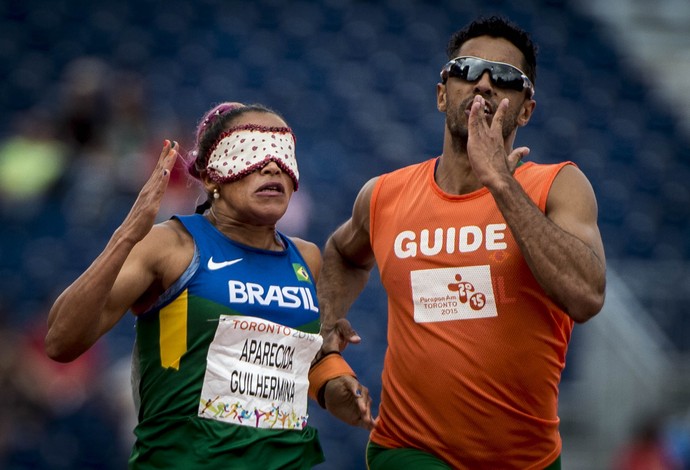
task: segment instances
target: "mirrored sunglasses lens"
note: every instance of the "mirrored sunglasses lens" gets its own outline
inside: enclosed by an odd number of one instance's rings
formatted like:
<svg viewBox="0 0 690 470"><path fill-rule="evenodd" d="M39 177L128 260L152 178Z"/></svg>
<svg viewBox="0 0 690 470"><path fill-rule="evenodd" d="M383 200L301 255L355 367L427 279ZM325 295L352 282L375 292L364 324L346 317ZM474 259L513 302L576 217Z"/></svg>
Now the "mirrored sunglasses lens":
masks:
<svg viewBox="0 0 690 470"><path fill-rule="evenodd" d="M458 60L458 68L462 69L462 74L461 78L469 81L473 81L477 80L488 67L488 64L482 61L476 59L468 58Z"/></svg>
<svg viewBox="0 0 690 470"><path fill-rule="evenodd" d="M491 75L492 81L499 87L511 89L518 91L522 91L524 88L524 82L522 76L515 69L509 68L506 66L502 66L502 68L494 71Z"/></svg>
<svg viewBox="0 0 690 470"><path fill-rule="evenodd" d="M448 77L460 78L464 80L472 81L475 80L467 75L471 70L470 66L461 62L460 63L456 61L451 64L448 73Z"/></svg>
<svg viewBox="0 0 690 470"><path fill-rule="evenodd" d="M522 74L516 69L508 65L502 64L498 64L476 59L467 58L463 58L452 63L449 67L448 76L458 78L472 82L477 80L485 71L489 71L492 82L499 87L521 91L525 88Z"/></svg>

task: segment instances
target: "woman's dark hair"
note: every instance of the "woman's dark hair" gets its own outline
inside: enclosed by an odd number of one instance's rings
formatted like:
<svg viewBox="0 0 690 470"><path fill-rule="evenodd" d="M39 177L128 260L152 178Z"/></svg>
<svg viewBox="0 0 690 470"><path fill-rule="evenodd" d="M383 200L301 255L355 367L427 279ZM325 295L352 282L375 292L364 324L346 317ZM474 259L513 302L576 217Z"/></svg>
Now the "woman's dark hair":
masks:
<svg viewBox="0 0 690 470"><path fill-rule="evenodd" d="M465 42L473 38L481 36L489 36L499 38L503 38L509 41L521 51L525 59L525 63L522 69L535 86L536 84L536 65L537 47L533 42L529 34L524 30L514 23L505 18L498 16L492 16L490 17L480 17L452 35L447 46L447 54L449 60L455 58L458 51Z"/></svg>

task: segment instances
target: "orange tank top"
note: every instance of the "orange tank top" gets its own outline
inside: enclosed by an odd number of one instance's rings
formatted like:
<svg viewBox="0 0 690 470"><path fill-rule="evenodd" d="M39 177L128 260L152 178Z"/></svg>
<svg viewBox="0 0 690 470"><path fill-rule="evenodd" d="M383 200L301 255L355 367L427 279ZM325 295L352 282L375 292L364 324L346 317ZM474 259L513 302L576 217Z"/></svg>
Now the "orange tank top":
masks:
<svg viewBox="0 0 690 470"><path fill-rule="evenodd" d="M384 362L379 422L370 439L381 446L418 448L439 456L455 469L540 469L554 461L561 451L557 410L558 386L574 321L548 298L531 273L491 194L486 188L464 195L446 195L434 181L435 158L379 177L371 198L371 242L384 288L388 296L388 345ZM556 174L568 163L545 165L528 162L516 169L515 177L536 205L544 212L548 193Z"/></svg>

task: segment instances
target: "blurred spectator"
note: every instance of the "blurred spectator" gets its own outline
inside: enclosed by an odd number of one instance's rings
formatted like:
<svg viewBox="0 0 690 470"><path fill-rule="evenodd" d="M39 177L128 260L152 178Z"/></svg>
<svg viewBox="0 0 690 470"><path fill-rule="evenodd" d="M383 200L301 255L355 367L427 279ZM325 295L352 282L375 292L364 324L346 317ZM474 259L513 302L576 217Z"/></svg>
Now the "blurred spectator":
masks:
<svg viewBox="0 0 690 470"><path fill-rule="evenodd" d="M119 404L112 403L103 389L106 385L102 377L105 364L100 349L95 348L71 364L59 364L47 358L43 350L43 340L45 329L42 324L22 334L0 330L0 468L17 469L125 469L127 456L122 444L117 422L121 418Z"/></svg>
<svg viewBox="0 0 690 470"><path fill-rule="evenodd" d="M93 57L80 57L67 64L60 79L57 104L60 115L60 127L61 135L72 148L75 154L90 153L101 150L105 144L108 125L110 121L111 110L109 105L108 84L112 71L104 60Z"/></svg>
<svg viewBox="0 0 690 470"><path fill-rule="evenodd" d="M0 311L0 318L0 467L3 467L4 458L13 446L12 442L18 431L16 423L29 424L24 417L30 407L27 406L26 401L17 384L17 377L21 372L19 352L18 353L19 334L4 324L4 311Z"/></svg>
<svg viewBox="0 0 690 470"><path fill-rule="evenodd" d="M117 188L121 193L136 196L156 164L160 149L161 142L166 138L173 138L179 142L182 136L177 129L166 128L164 136L160 134L161 130L155 128L149 117L145 79L138 72L124 70L111 70L107 93L108 98L105 104L108 108L109 118L104 129L106 141L105 147L114 160L115 173L111 176L116 182Z"/></svg>
<svg viewBox="0 0 690 470"><path fill-rule="evenodd" d="M0 144L0 200L2 204L2 214L13 217L30 218L38 212L45 196L54 186L64 173L66 162L66 148L56 137L54 121L47 110L37 107L25 112L16 117L13 123L15 127L14 133Z"/></svg>
<svg viewBox="0 0 690 470"><path fill-rule="evenodd" d="M70 148L70 167L67 175L64 213L71 225L94 227L102 225L109 216L109 206L112 202L116 191L116 164L112 154L107 147L107 134L111 119L111 110L109 101L108 84L111 73L110 67L101 59L84 57L73 60L66 68L61 78L58 111L61 136Z"/></svg>
<svg viewBox="0 0 690 470"><path fill-rule="evenodd" d="M633 432L631 440L622 447L615 455L612 470L683 470L682 464L672 452L664 437L662 426L662 420L656 417L643 419Z"/></svg>
<svg viewBox="0 0 690 470"><path fill-rule="evenodd" d="M666 433L669 445L673 452L681 461L683 470L690 470L690 407L683 411L670 417L666 423Z"/></svg>
<svg viewBox="0 0 690 470"><path fill-rule="evenodd" d="M159 136L149 119L144 78L136 72L116 69L101 59L92 57L81 57L69 63L62 75L58 108L61 136L70 149L70 165L65 188L63 211L71 227L102 227L124 217L143 182L142 175L149 174L157 160L160 142L165 138L183 140L173 131L167 136ZM164 206L170 214L191 209L195 206L181 207L182 201L188 201L190 188L186 181L175 172ZM104 227L104 233L110 228Z"/></svg>

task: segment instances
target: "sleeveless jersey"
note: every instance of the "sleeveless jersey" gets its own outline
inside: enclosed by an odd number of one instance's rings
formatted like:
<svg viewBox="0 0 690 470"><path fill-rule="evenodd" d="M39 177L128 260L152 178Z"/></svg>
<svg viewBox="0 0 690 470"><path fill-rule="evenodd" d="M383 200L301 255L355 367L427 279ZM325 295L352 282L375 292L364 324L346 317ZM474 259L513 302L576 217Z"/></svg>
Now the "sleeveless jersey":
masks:
<svg viewBox="0 0 690 470"><path fill-rule="evenodd" d="M558 386L574 321L548 298L532 274L490 192L485 188L463 195L446 195L434 181L435 158L379 177L371 198L370 238L382 281L388 296L388 346L384 361L379 424L370 437L374 443L387 447L413 447L435 454L457 469L542 469L556 459L561 449L557 411ZM514 176L543 213L554 176L569 162L556 165L522 164Z"/></svg>
<svg viewBox="0 0 690 470"><path fill-rule="evenodd" d="M321 343L315 288L309 268L291 240L279 233L286 250L278 252L253 248L230 240L201 215L176 216L193 237L195 244L193 260L178 281L159 298L155 305L137 317L135 350L133 357L133 384L139 422L135 429L136 440L130 461L131 468L170 468L295 469L310 468L324 459L316 430L306 425L308 368Z"/></svg>

